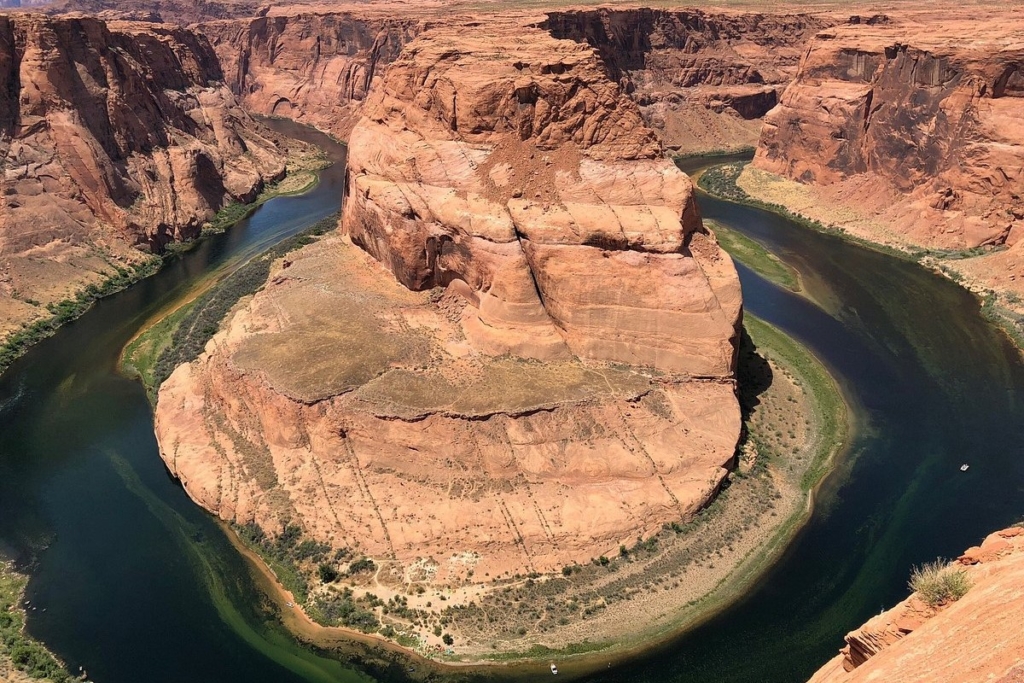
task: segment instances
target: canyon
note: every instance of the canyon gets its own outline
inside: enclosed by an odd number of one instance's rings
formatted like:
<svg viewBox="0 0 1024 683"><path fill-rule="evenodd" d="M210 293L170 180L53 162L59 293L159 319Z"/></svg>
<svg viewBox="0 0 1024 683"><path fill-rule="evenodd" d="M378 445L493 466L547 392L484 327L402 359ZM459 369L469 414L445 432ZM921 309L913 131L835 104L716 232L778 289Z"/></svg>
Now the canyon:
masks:
<svg viewBox="0 0 1024 683"><path fill-rule="evenodd" d="M0 207L0 335L4 336L33 321L50 315L48 307L75 296L81 289L142 267L148 253L157 252L172 241L197 237L204 222L229 203L251 202L266 185L286 174L287 145L254 122L223 84L217 57L207 40L185 29L130 23L109 24L90 18L50 18L29 14L0 16L0 34L3 40L3 98L0 104L0 149L4 166Z"/></svg>
<svg viewBox="0 0 1024 683"><path fill-rule="evenodd" d="M756 143L761 121L795 73L804 42L815 32L838 21L830 16L789 13L776 14L649 9L617 10L560 10L525 17L525 22L549 31L554 38L585 42L597 50L606 73L639 105L642 114L669 150L683 153L752 148ZM403 46L422 31L447 22L438 19L436 10L401 7L386 12L378 8L334 6L329 13L317 13L300 6L272 6L265 17L207 22L198 27L213 43L232 89L248 109L264 114L294 117L346 138L373 82L400 53Z"/></svg>
<svg viewBox="0 0 1024 683"><path fill-rule="evenodd" d="M1021 134L1020 112L1024 104L1024 25L1019 17L981 8L977 12L936 15L918 10L827 28L810 39L796 76L764 123L755 159L738 184L756 199L793 207L798 213L867 240L908 252L991 299L993 312L1019 340L1024 327L1024 261L1019 241L1024 232L1024 139Z"/></svg>
<svg viewBox="0 0 1024 683"><path fill-rule="evenodd" d="M341 559L361 600L372 590L392 601L411 587L451 591L459 608L486 601L489 584L555 578L635 552L664 529L694 521L728 480L742 428L735 378L742 308L737 272L699 216L691 182L666 155L758 148L738 183L754 198L791 206L793 197L807 198L800 212L868 240L915 252L1019 312L1024 147L1020 135L1022 36L1019 19L981 10L936 18L916 10L880 15L590 8L440 17L436 7L142 6L118 10L96 3L109 20L17 14L0 17L8 60L3 136L5 171L0 240L0 333L16 330L90 284L144 263L173 242L192 240L220 208L250 201L285 174L299 144L271 133L250 115L286 116L350 142L345 207L338 231L278 261L265 287L233 309L199 359L179 367L160 390L155 423L163 460L196 503L231 524L275 537L294 527ZM1018 644L996 638L1008 614L989 609L995 600L1014 606L1018 533L1007 529L964 558L976 586L962 601L932 611L914 598L847 637L848 649L813 680L858 680L880 674L924 680L946 665L926 653L950 648L940 632L986 619L976 651L999 653L963 672L1020 678ZM313 606L345 600L329 586L313 594ZM372 559L372 581L351 568ZM186 28L153 23L154 18L195 24Z"/></svg>

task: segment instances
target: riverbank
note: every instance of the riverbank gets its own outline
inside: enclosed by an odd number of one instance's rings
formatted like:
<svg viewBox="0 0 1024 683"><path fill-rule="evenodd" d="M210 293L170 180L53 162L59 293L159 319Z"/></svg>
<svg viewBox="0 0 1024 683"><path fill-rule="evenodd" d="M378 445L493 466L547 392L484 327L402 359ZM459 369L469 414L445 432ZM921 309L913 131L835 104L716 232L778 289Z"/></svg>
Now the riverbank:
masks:
<svg viewBox="0 0 1024 683"><path fill-rule="evenodd" d="M309 228L279 243L221 279L212 277L205 280L173 308L141 328L123 349L119 366L125 375L139 380L146 389L153 404L160 385L178 365L191 361L199 355L228 311L243 297L251 294L265 283L274 260L313 241L336 227L339 215L335 214L315 223Z"/></svg>
<svg viewBox="0 0 1024 683"><path fill-rule="evenodd" d="M714 196L776 212L811 229L841 236L861 246L919 264L961 285L979 299L983 315L1000 329L1020 348L1024 351L1024 282L1018 282L1001 261L1006 255L1006 248L980 248L965 250L943 250L929 249L908 241L892 226L854 207L837 203L826 196L820 188L802 184L753 167L746 162L734 162L710 168L697 179L699 187Z"/></svg>
<svg viewBox="0 0 1024 683"><path fill-rule="evenodd" d="M26 683L30 681L40 681L54 683L65 683L73 679L62 663L40 643L25 634L25 607L23 600L28 577L16 571L11 563L0 560L0 681L7 683Z"/></svg>
<svg viewBox="0 0 1024 683"><path fill-rule="evenodd" d="M171 243L162 255L148 254L136 249L126 249L120 256L121 263L113 258L101 258L94 281L89 282L66 297L47 302L26 299L25 303L37 310L26 318L15 316L7 321L0 310L0 335L4 335L0 344L0 374L37 342L51 336L63 325L82 316L97 301L121 291L159 271L166 261L194 248L204 237L221 232L251 215L259 206L276 197L303 194L316 186L317 172L329 163L322 150L302 143L290 146L285 176L267 187L250 203L237 202L225 206L204 225L197 239L179 243Z"/></svg>

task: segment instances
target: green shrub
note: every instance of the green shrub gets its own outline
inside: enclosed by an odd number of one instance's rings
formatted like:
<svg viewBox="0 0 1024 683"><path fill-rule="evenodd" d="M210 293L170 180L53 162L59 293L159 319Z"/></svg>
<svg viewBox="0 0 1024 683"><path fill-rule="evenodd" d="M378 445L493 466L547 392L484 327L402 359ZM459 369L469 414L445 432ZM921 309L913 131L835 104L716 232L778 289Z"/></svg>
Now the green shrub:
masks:
<svg viewBox="0 0 1024 683"><path fill-rule="evenodd" d="M918 594L924 602L933 607L949 602L958 600L965 595L971 586L970 579L964 569L954 569L949 562L938 559L934 562L914 567L908 584L912 591Z"/></svg>

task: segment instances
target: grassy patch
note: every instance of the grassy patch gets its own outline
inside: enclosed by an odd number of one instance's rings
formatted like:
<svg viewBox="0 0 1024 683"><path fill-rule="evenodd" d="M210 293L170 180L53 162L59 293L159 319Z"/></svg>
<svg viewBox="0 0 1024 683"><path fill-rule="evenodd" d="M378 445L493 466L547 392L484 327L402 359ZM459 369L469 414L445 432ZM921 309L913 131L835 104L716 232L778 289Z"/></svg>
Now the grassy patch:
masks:
<svg viewBox="0 0 1024 683"><path fill-rule="evenodd" d="M9 564L0 562L0 659L8 660L15 669L25 672L29 677L61 683L73 679L62 663L40 644L27 636L24 632L25 617L19 606L27 583L27 577L16 572Z"/></svg>
<svg viewBox="0 0 1024 683"><path fill-rule="evenodd" d="M807 493L817 484L829 469L831 460L848 438L849 427L846 404L833 378L817 358L798 342L764 321L748 313L744 318L745 327L763 355L786 368L799 378L801 385L806 389L812 404L813 420L817 433L817 445L815 457L801 478L801 489Z"/></svg>
<svg viewBox="0 0 1024 683"><path fill-rule="evenodd" d="M739 232L710 220L705 220L705 225L711 228L723 249L738 261L766 279L790 291L797 292L801 290L797 272L760 244Z"/></svg>
<svg viewBox="0 0 1024 683"><path fill-rule="evenodd" d="M949 602L953 602L963 597L971 587L971 582L966 572L962 569L953 568L949 562L938 559L933 562L914 567L908 585L917 594L930 606L935 607Z"/></svg>
<svg viewBox="0 0 1024 683"><path fill-rule="evenodd" d="M753 154L757 149L753 146L742 146L734 148L725 148L702 151L688 152L676 154L672 157L673 161L678 162L694 159L703 158L711 158L733 156L744 154Z"/></svg>
<svg viewBox="0 0 1024 683"><path fill-rule="evenodd" d="M252 294L262 287L268 278L272 263L278 258L313 241L335 227L338 215L332 215L318 222L305 231L282 242L243 265L193 302L154 324L128 346L122 358L122 368L141 380L152 397L175 368L198 357L219 328L220 323L228 312L242 297Z"/></svg>

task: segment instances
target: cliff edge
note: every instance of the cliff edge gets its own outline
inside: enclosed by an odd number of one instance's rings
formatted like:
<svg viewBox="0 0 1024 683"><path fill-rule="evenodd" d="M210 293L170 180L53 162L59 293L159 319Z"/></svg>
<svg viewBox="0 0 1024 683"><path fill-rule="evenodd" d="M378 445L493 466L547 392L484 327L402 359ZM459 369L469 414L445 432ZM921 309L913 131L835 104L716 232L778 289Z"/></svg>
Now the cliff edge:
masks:
<svg viewBox="0 0 1024 683"><path fill-rule="evenodd" d="M146 258L143 252L158 251L170 241L197 236L204 221L229 203L253 200L267 182L284 176L286 154L277 140L242 111L224 84L216 55L206 39L184 29L149 24L113 23L87 18L50 18L36 14L11 14L0 17L0 156L4 169L0 190L0 335L47 313L46 305L74 297L76 292Z"/></svg>
<svg viewBox="0 0 1024 683"><path fill-rule="evenodd" d="M1021 620L1024 613L1024 528L1017 526L991 534L979 546L971 548L954 563L954 568L963 570L971 584L965 595L957 601L930 606L917 594L868 621L865 625L847 635L844 649L810 679L810 683L858 683L862 681L899 681L903 683L950 683L968 681L991 681L995 683L1015 683L1024 680L1024 635L1021 631Z"/></svg>

